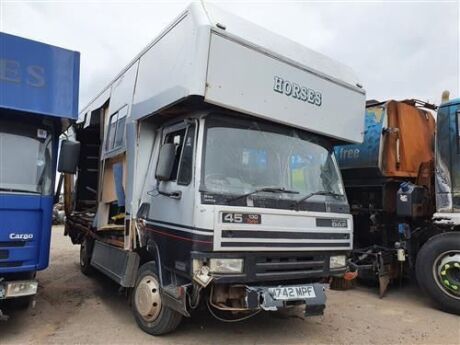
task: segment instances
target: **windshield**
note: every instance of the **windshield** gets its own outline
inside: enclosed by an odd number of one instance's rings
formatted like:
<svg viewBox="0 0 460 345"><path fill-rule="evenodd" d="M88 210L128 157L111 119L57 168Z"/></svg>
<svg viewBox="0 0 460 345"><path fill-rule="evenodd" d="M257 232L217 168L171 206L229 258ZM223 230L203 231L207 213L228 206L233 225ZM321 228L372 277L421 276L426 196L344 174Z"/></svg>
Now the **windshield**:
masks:
<svg viewBox="0 0 460 345"><path fill-rule="evenodd" d="M53 166L52 161L52 134L50 129L44 126L39 126L17 121L0 120L0 192L14 192L35 193L48 195L52 193Z"/></svg>
<svg viewBox="0 0 460 345"><path fill-rule="evenodd" d="M335 194L344 194L342 183L332 151L323 146L317 137L303 131L281 126L277 126L263 122L216 116L207 119L203 181L202 189L210 193L238 195L251 192L261 188L268 187L279 188L277 197L287 198L295 200L312 193L321 192L329 192ZM284 188L289 193L282 193Z"/></svg>

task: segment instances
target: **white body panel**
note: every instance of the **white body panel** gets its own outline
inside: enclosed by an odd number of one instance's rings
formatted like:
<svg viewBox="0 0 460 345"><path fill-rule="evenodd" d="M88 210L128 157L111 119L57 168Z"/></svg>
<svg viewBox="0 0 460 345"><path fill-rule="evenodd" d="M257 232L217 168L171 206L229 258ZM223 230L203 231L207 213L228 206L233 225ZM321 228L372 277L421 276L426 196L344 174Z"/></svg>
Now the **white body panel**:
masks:
<svg viewBox="0 0 460 345"><path fill-rule="evenodd" d="M117 83L128 73L130 81L136 69L137 75L134 89L130 88L132 102L128 116L134 121L154 113L189 96L202 96L205 101L244 113L307 130L346 142L361 142L363 133L365 102L365 92L357 86L358 80L349 68L301 45L223 11L213 6L194 3L132 61L82 112L82 116L100 106L108 89L112 89L110 101L119 104L118 93L113 92ZM294 89L291 96L274 91L274 77L280 77L291 84L320 93L322 102L316 105L302 99L301 92Z"/></svg>
<svg viewBox="0 0 460 345"><path fill-rule="evenodd" d="M360 142L362 138L365 95L361 90L339 81L333 81L324 76L306 69L300 65L291 64L276 56L263 52L256 47L243 44L213 33L211 40L205 100L240 112L247 113L272 121L283 123L341 140Z"/></svg>
<svg viewBox="0 0 460 345"><path fill-rule="evenodd" d="M194 226L201 229L213 229L213 250L217 252L222 251L262 251L266 252L283 251L345 251L352 250L353 242L353 218L351 214L324 212L300 211L250 207L244 207L200 204L200 194L196 193L194 221ZM234 224L221 222L223 212L230 213L257 214L261 216L261 224ZM316 220L324 218L342 220L347 220L347 228L317 226ZM294 239L292 233L303 235L316 234L343 235L344 239ZM272 238L263 235L271 232L285 232L285 237ZM239 237L238 231L254 231L254 236ZM223 237L223 231L233 231L232 239ZM229 242L238 243L245 243L245 245L230 247L224 245ZM251 242L256 244L253 246L246 245ZM279 243L279 245L271 246L272 243Z"/></svg>
<svg viewBox="0 0 460 345"><path fill-rule="evenodd" d="M351 250L353 241L353 220L351 215L330 213L312 212L307 211L297 212L290 210L280 210L274 209L220 206L216 206L214 212L214 251L301 251L305 250L312 251L324 251ZM235 212L260 214L262 224L230 224L222 222L222 212ZM347 220L347 228L317 227L316 220L322 218L331 218L343 220ZM308 236L314 234L343 235L344 239L331 239L293 238L292 234ZM241 231L253 232L254 236L239 237ZM270 236L270 232L284 232L285 237ZM223 231L232 231L232 238L223 236Z"/></svg>

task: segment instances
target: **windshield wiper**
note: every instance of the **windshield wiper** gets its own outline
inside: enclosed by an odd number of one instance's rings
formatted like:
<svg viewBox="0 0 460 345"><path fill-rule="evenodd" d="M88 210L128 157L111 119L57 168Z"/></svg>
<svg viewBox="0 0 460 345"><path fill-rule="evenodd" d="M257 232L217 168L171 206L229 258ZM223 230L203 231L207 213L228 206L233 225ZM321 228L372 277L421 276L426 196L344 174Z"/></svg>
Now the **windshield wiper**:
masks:
<svg viewBox="0 0 460 345"><path fill-rule="evenodd" d="M298 211L298 209L301 203L314 196L319 195L328 196L339 197L343 197L343 194L333 193L335 192L322 191L318 191L309 194L295 201L292 206L295 206Z"/></svg>
<svg viewBox="0 0 460 345"><path fill-rule="evenodd" d="M299 191L289 190L283 187L263 187L261 188L255 189L254 191L236 196L227 200L227 202L231 202L250 196L261 192L278 193L280 193L299 194Z"/></svg>

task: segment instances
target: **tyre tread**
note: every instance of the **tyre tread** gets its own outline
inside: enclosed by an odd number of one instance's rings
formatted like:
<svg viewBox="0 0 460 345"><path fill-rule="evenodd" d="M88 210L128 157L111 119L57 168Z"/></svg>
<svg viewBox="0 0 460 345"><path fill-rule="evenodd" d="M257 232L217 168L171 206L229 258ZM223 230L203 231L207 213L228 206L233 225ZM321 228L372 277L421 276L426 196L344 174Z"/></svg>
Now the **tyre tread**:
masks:
<svg viewBox="0 0 460 345"><path fill-rule="evenodd" d="M417 255L416 264L416 277L419 285L423 292L434 300L440 309L447 312L460 315L460 299L455 299L442 292L438 286L432 274L432 265L436 257L444 251L460 248L460 233L456 232L447 232L432 237L424 244Z"/></svg>
<svg viewBox="0 0 460 345"><path fill-rule="evenodd" d="M135 305L134 298L134 289L132 292L132 308L133 312L136 322L141 329L148 334L157 336L162 335L169 333L173 331L178 327L182 320L182 315L176 311L163 305L157 320L150 324L146 323L142 318L137 312ZM148 262L140 267L136 281L136 285L142 278L143 274L147 272L154 275L154 276L158 277L157 273L156 264L152 262Z"/></svg>

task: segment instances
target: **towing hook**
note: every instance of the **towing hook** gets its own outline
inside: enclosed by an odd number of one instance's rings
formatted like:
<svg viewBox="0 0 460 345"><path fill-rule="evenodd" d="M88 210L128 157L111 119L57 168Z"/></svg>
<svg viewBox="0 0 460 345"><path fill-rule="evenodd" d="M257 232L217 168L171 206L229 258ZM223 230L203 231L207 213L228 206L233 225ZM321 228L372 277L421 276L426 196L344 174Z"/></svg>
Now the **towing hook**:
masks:
<svg viewBox="0 0 460 345"><path fill-rule="evenodd" d="M358 274L359 265L358 265L355 263L353 261L350 257L347 261L348 266L346 271L343 277L343 279L347 281L351 281L357 278Z"/></svg>
<svg viewBox="0 0 460 345"><path fill-rule="evenodd" d="M356 271L348 271L345 273L343 278L348 281L351 281L357 278L358 274L358 273L357 269Z"/></svg>
<svg viewBox="0 0 460 345"><path fill-rule="evenodd" d="M347 273L350 272L357 272L359 268L359 264L355 263L352 258L349 258L347 261Z"/></svg>

